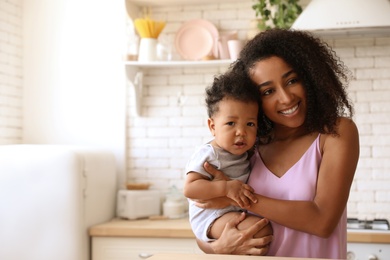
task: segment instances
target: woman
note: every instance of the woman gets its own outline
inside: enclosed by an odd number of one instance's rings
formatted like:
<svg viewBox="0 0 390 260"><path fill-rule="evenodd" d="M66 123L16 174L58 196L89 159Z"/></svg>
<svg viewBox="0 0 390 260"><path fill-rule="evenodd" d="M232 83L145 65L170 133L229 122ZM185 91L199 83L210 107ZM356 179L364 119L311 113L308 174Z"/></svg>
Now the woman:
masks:
<svg viewBox="0 0 390 260"><path fill-rule="evenodd" d="M274 29L259 34L246 45L240 54L240 59L233 65L232 70L248 75L258 87L262 106L259 116L259 144L251 160L252 170L248 183L257 193L257 202L246 209L271 221L274 234L268 251L268 255L292 257L312 257L338 259L346 259L346 206L359 155L359 140L357 127L351 119L353 112L352 105L349 101L345 89L348 79L348 71L327 44L305 32ZM253 240L250 235L256 230L239 230L235 228L244 217L240 219L234 219L227 225L221 238L214 242L207 244L199 242L200 248L209 253L250 254L264 254L269 248L263 248L270 238ZM234 203L226 197L212 200L198 202L198 206L206 208L223 207ZM213 181L223 181L227 178L220 172L206 164L205 169L215 177ZM239 242L234 241L239 237Z"/></svg>

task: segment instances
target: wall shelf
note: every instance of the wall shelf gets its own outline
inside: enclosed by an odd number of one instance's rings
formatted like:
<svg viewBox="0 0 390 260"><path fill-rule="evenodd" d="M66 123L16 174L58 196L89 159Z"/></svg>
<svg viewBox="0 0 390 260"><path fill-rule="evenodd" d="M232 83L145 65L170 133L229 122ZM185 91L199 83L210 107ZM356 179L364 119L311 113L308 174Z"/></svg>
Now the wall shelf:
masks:
<svg viewBox="0 0 390 260"><path fill-rule="evenodd" d="M230 64L234 61L230 60L209 60L205 61L161 61L149 62L127 61L126 60L125 65L128 66L136 67L141 68L148 68L169 67L206 67L225 66Z"/></svg>
<svg viewBox="0 0 390 260"><path fill-rule="evenodd" d="M143 77L145 69L154 68L164 68L187 67L211 67L228 66L234 61L230 60L210 60L206 61L163 61L147 62L129 61L125 61L125 65L127 80L130 85L133 86L134 92L134 101L136 105L136 111L137 117L141 115L142 102L143 90Z"/></svg>
<svg viewBox="0 0 390 260"><path fill-rule="evenodd" d="M186 0L184 4L184 0L126 0L127 3L131 3L138 6L164 6L168 5L193 4L197 5L211 3L215 4L222 3L233 3L238 1L236 0L212 0L214 1L206 0Z"/></svg>

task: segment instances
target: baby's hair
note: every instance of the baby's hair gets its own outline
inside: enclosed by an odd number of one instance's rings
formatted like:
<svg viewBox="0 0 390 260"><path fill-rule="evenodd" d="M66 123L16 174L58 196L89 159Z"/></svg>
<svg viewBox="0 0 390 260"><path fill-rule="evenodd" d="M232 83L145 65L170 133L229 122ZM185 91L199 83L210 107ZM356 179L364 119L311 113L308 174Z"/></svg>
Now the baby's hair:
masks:
<svg viewBox="0 0 390 260"><path fill-rule="evenodd" d="M246 74L229 71L225 73L215 77L212 85L206 88L206 96L205 100L207 108L208 115L211 119L219 110L219 102L226 98L246 102L253 102L259 104L260 97L258 90L254 84Z"/></svg>

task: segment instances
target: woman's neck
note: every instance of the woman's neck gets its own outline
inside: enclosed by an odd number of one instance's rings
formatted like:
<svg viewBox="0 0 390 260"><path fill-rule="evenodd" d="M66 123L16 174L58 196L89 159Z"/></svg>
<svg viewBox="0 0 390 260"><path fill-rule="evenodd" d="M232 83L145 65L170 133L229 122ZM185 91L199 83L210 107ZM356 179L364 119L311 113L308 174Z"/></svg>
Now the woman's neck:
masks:
<svg viewBox="0 0 390 260"><path fill-rule="evenodd" d="M275 126L274 128L273 137L272 141L275 142L282 141L280 142L286 141L290 141L307 135L310 134L303 126L296 128L290 128L282 126Z"/></svg>

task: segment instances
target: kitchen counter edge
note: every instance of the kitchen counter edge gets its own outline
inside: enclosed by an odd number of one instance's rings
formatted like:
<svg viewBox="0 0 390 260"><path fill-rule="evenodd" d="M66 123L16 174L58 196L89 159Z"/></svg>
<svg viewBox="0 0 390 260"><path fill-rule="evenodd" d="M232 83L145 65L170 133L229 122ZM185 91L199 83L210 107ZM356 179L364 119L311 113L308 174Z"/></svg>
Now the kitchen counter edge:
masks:
<svg viewBox="0 0 390 260"><path fill-rule="evenodd" d="M117 218L107 222L95 225L89 228L89 235L92 237L139 237L162 238L195 238L187 218L150 220L151 219L129 220ZM348 243L390 243L390 231L384 231L354 230L348 230L347 235L347 239Z"/></svg>

